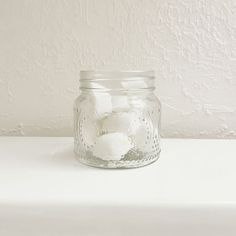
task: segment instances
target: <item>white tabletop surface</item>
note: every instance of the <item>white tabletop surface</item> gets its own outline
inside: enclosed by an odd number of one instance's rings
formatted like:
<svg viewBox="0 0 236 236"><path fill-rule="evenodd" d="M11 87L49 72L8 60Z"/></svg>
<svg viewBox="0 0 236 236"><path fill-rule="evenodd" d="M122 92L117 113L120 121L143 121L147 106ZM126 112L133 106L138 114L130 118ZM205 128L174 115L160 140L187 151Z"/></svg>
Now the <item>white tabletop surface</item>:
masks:
<svg viewBox="0 0 236 236"><path fill-rule="evenodd" d="M200 218L205 216L206 209L214 209L213 213L221 212L212 223L220 224L223 218L228 220L218 231L225 228L232 229L236 223L236 140L205 140L163 139L161 156L159 160L153 164L142 168L122 170L113 170L99 169L82 165L75 160L73 152L73 138L35 137L0 137L0 210L0 220L4 219L7 226L11 215L17 223L23 214L26 218L28 213L20 214L23 208L34 209L39 207L51 209L63 209L64 215L77 216L77 212L69 209L80 209L86 216L86 209L111 209L119 213L119 209L141 209L144 216L146 209L150 209L146 215L150 215L157 208L162 217L163 225L168 223L163 220L169 213L179 217L178 212L166 213L174 209L183 209L193 210L203 209L203 213ZM8 233L9 227L1 228L4 221L0 222L0 231L6 235L16 235L12 232ZM54 235L75 235L79 232L64 233L62 229ZM171 230L163 231L161 235L171 235ZM85 231L85 235L94 235L89 231ZM134 216L136 210L133 210L129 218ZM229 230L227 235L236 235ZM181 235L186 235L190 232L181 232ZM188 219L188 214L181 217ZM28 235L25 230L21 235ZM119 230L113 234L120 235ZM51 236L55 232L49 230ZM45 210L50 215L51 210ZM113 235L102 232L103 235ZM99 210L93 212L95 216ZM36 222L38 218L34 215ZM111 219L108 213L107 218Z"/></svg>

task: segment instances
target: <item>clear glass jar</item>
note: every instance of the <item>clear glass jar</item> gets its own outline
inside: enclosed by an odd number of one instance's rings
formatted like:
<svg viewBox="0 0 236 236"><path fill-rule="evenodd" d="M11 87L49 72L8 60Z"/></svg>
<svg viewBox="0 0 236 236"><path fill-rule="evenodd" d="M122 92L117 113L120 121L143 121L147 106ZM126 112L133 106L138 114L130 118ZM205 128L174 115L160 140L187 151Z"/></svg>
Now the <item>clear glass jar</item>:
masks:
<svg viewBox="0 0 236 236"><path fill-rule="evenodd" d="M125 71L115 72L93 71L82 71L80 74L80 95L76 100L74 106L74 150L79 161L90 166L105 168L129 168L140 167L152 163L158 159L160 152L160 119L161 111L160 102L153 92L155 88L154 81L154 71Z"/></svg>

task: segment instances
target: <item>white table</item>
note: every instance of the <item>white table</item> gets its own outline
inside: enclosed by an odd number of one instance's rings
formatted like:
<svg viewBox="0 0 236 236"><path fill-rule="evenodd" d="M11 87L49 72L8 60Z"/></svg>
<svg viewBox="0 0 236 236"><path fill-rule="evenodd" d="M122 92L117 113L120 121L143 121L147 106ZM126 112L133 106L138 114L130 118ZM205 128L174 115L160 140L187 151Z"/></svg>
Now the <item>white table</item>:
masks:
<svg viewBox="0 0 236 236"><path fill-rule="evenodd" d="M50 235L48 236L92 235L101 236L126 235L197 236L236 236L236 140L188 140L168 139L162 140L162 150L161 157L156 163L139 169L121 170L107 170L88 167L78 163L73 157L73 138L0 137L0 236L14 235L21 236Z"/></svg>

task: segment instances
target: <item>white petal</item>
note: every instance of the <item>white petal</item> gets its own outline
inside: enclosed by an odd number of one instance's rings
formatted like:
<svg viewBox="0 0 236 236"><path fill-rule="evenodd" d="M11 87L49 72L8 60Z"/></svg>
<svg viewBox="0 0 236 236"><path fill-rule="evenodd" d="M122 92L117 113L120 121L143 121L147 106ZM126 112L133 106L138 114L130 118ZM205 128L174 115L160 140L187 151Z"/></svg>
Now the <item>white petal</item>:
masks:
<svg viewBox="0 0 236 236"><path fill-rule="evenodd" d="M134 112L123 112L121 113L113 113L106 118L104 120L102 126L102 132L104 133L119 132L128 133L126 134L131 135L135 134L136 130L138 130L140 123L137 116Z"/></svg>
<svg viewBox="0 0 236 236"><path fill-rule="evenodd" d="M83 139L84 139L85 144L89 146L93 146L95 142L97 135L97 129L96 122L92 121L88 119L86 120L85 120L81 128L82 128L82 134L81 134Z"/></svg>
<svg viewBox="0 0 236 236"><path fill-rule="evenodd" d="M92 115L90 116L96 116L93 118L99 118L99 119L112 112L112 105L111 96L109 93L102 91L91 90L91 94L89 94L89 98L87 102L88 103L84 109L86 109L88 113ZM91 81L91 86L94 87L101 89L105 89L106 87L103 86L98 83L92 82Z"/></svg>
<svg viewBox="0 0 236 236"><path fill-rule="evenodd" d="M153 137L153 125L149 119L147 118L145 118L140 120L140 125L138 129L133 137L133 141L137 149L144 151L150 151L153 145L154 140Z"/></svg>
<svg viewBox="0 0 236 236"><path fill-rule="evenodd" d="M112 133L103 135L97 138L96 142L93 149L93 155L100 158L104 160L118 160L122 159L125 154L133 147L130 140L126 134L116 132L118 133Z"/></svg>
<svg viewBox="0 0 236 236"><path fill-rule="evenodd" d="M112 96L112 110L117 112L121 111L125 111L129 110L130 105L129 107L129 105L127 96Z"/></svg>
<svg viewBox="0 0 236 236"><path fill-rule="evenodd" d="M107 114L111 113L112 111L112 106L111 97L109 93L107 93L101 92L103 93L96 92L98 93L94 93L94 95L92 99L92 101L94 104L94 106L95 112L98 118L102 118L103 117Z"/></svg>

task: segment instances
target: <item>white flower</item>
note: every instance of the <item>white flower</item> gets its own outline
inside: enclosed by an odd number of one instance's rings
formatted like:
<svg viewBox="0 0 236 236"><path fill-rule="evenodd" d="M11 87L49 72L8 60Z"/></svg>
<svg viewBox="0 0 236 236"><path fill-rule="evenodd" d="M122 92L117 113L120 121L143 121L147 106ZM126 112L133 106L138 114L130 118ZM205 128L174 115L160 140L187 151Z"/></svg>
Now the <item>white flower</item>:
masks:
<svg viewBox="0 0 236 236"><path fill-rule="evenodd" d="M129 138L126 134L117 132L115 133L111 133L103 135L97 138L94 146L92 152L93 150L93 155L101 159L106 160L119 160L123 158L124 156L133 146Z"/></svg>

